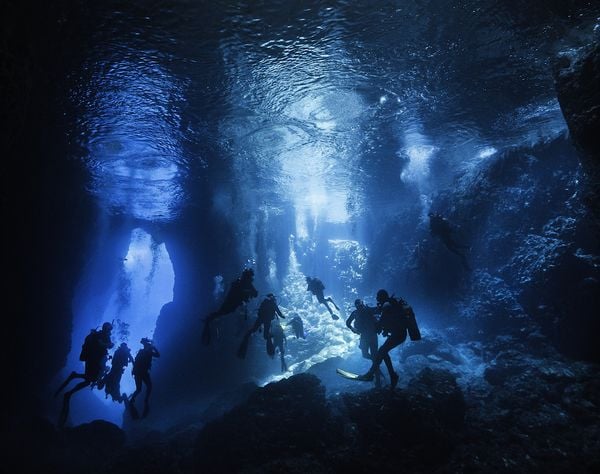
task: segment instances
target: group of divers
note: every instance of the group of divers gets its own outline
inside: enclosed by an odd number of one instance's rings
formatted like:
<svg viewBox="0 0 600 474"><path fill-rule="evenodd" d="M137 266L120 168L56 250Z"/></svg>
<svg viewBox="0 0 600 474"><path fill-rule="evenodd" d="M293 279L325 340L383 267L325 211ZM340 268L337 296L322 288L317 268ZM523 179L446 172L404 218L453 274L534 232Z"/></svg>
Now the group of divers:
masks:
<svg viewBox="0 0 600 474"><path fill-rule="evenodd" d="M83 379L75 387L64 393L58 425L63 427L68 417L70 400L73 394L88 386L102 390L116 402L125 404L133 419L141 418L134 402L145 384L146 388L142 418L149 414L149 403L152 386L150 371L153 359L160 357L160 353L149 338L141 338L142 347L134 358L126 342L122 342L111 356L108 351L114 347L111 337L113 325L106 321L99 330L93 329L85 339L79 359L84 362L84 373L72 372L56 391L55 397L74 379ZM389 385L392 390L396 387L399 377L394 370L389 352L404 342L408 336L413 341L420 340L421 336L412 307L403 299L389 294L387 290L381 288L376 295L376 307L370 307L358 298L354 303L355 308L346 321L346 326L354 333L360 336L359 347L363 357L372 361L369 370L361 375L338 369L338 374L354 380L373 382L380 388L382 375L380 364L385 363L389 376ZM282 373L288 370L284 357L286 340L279 318L286 318L278 306L275 294L269 293L261 302L257 311L257 318L244 335L237 351L238 358L245 358L250 337L261 328L268 356L273 357L277 348L280 356ZM254 271L248 267L231 285L219 309L209 314L204 320L202 340L205 345L210 344L212 323L217 319L236 311L259 295L253 283ZM465 268L470 271L462 247L453 239L447 220L438 214L429 213L431 234L438 236L450 251L460 256ZM339 312L338 307L331 297L324 297L325 286L319 278L306 276L307 288L328 311L334 321L340 319L329 304ZM135 383L135 391L129 396L120 390L121 378L128 364L132 363L132 373ZM296 316L288 322L297 338L305 338L303 323L300 317ZM380 347L378 338L379 334L386 338ZM110 359L111 365L110 370L106 365Z"/></svg>
<svg viewBox="0 0 600 474"><path fill-rule="evenodd" d="M389 374L391 389L396 387L399 377L393 367L389 352L406 340L407 335L414 341L422 339L412 307L404 299L392 296L384 289L380 289L376 295L377 306L373 307L368 306L360 299L356 299L354 303L355 308L346 321L346 325L351 331L360 336L359 347L363 357L372 361L370 369L364 374L359 375L338 369L338 373L344 377L362 381L375 381L376 386L380 388L382 374L379 368L380 364L384 362ZM245 358L249 340L252 334L262 328L262 333L266 343L267 354L273 358L277 348L280 355L282 373L288 370L284 359L285 351L285 337L279 318L285 318L277 303L275 295L269 292L259 305L255 322L245 333L237 352L239 358ZM253 284L254 272L250 267L243 271L241 276L233 282L221 306L217 311L210 313L205 322L202 337L205 344L210 344L210 325L215 319L235 311L238 307L247 304L249 300L259 295ZM325 297L324 293L325 287L321 280L314 277L306 276L307 290L315 296L318 302L326 307L333 320L338 320L339 316L333 310L329 303L339 312L339 308L331 297ZM304 337L303 322L297 315L290 322L297 338ZM379 348L378 334L387 338Z"/></svg>

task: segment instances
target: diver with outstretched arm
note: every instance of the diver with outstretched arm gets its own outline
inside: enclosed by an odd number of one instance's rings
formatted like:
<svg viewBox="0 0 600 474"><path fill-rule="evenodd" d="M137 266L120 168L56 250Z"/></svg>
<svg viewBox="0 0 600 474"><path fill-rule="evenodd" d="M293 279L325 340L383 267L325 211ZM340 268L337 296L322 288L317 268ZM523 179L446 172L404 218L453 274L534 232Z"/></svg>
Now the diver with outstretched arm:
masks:
<svg viewBox="0 0 600 474"><path fill-rule="evenodd" d="M210 344L210 326L211 322L220 317L233 312L240 306L247 303L250 299L258 296L258 293L253 284L254 272L250 267L243 271L241 276L232 283L228 292L223 302L218 310L211 313L207 316L204 322L204 327L202 333L202 340L205 345Z"/></svg>
<svg viewBox="0 0 600 474"><path fill-rule="evenodd" d="M271 323L276 317L285 318L277 304L275 296L270 292L261 303L258 309L258 315L253 325L246 333L238 349L237 354L238 357L243 359L246 355L249 339L251 335L263 326L263 336L266 341L267 347L267 352L271 357L274 353L274 348L272 338L270 332Z"/></svg>
<svg viewBox="0 0 600 474"><path fill-rule="evenodd" d="M154 345L152 341L147 338L142 338L140 341L143 347L138 352L135 357L132 372L135 382L136 388L129 401L129 405L133 418L138 418L138 413L135 406L135 400L142 390L142 384L146 385L146 392L144 402L143 418L147 416L149 412L149 401L153 386L150 375L150 371L152 363L152 359L160 357L160 354Z"/></svg>

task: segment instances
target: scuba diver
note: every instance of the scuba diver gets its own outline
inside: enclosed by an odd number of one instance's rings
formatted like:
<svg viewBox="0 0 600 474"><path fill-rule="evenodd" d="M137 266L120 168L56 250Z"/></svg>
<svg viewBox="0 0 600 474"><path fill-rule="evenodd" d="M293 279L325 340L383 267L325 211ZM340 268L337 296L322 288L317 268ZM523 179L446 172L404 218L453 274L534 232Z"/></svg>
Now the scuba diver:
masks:
<svg viewBox="0 0 600 474"><path fill-rule="evenodd" d="M277 304L275 296L270 292L261 303L258 309L257 318L253 325L246 333L242 340L237 352L237 356L243 360L246 356L249 339L251 335L263 326L263 336L266 341L267 352L269 356L274 356L274 347L270 332L271 323L276 317L285 318Z"/></svg>
<svg viewBox="0 0 600 474"><path fill-rule="evenodd" d="M147 338L143 338L139 341L144 347L137 352L134 360L132 372L135 382L136 388L129 401L129 406L133 418L136 419L140 417L135 406L135 399L142 390L142 383L146 384L146 391L144 405L143 417L147 416L149 412L149 400L152 389L152 383L150 375L150 371L153 358L159 358L160 354L154 345L152 341Z"/></svg>
<svg viewBox="0 0 600 474"><path fill-rule="evenodd" d="M295 317L291 319L287 325L287 326L291 326L294 332L296 339L301 338L305 339L306 338L304 330L304 327L302 319L298 316L295 316Z"/></svg>
<svg viewBox="0 0 600 474"><path fill-rule="evenodd" d="M309 291L316 296L319 303L324 305L330 313L333 320L338 320L339 316L334 313L328 304L330 301L339 312L339 307L335 304L331 297L324 298L324 285L320 279L307 276L306 279L307 287L307 291Z"/></svg>
<svg viewBox="0 0 600 474"><path fill-rule="evenodd" d="M358 377L357 380L368 381L372 381L375 373L383 360L389 372L390 380L390 386L393 390L398 383L399 375L394 371L389 352L393 349L404 342L409 332L411 340L420 340L421 336L415 318L412 308L403 299L390 297L386 290L380 289L377 293L376 299L381 312L381 316L379 322L379 330L387 339L378 350L371 366L368 372Z"/></svg>
<svg viewBox="0 0 600 474"><path fill-rule="evenodd" d="M449 221L438 213L428 212L430 230L431 236L435 236L440 238L448 250L449 250L460 257L464 268L468 271L472 271L467 261L467 259L463 251L469 249L469 246L458 243L453 236L453 230Z"/></svg>
<svg viewBox="0 0 600 474"><path fill-rule="evenodd" d="M379 322L376 316L380 309L367 306L361 299L356 299L354 303L356 309L352 312L346 321L346 326L353 332L360 335L359 347L362 353L362 357L373 361L378 349L378 338ZM375 373L375 381L376 387L381 387L381 371L378 367Z"/></svg>
<svg viewBox="0 0 600 474"><path fill-rule="evenodd" d="M210 344L210 323L215 319L219 317L233 312L240 306L246 304L250 299L258 296L258 293L253 284L254 272L250 267L243 271L241 276L232 283L226 296L219 309L209 314L206 319L202 334L202 339L205 345Z"/></svg>
<svg viewBox="0 0 600 474"><path fill-rule="evenodd" d="M105 376L104 380L106 397L111 396L113 401L120 403L127 400L127 396L125 393L121 394L120 387L120 382L125 369L130 361L133 365L134 360L131 354L131 351L126 342L122 342L112 355L111 369L109 373Z"/></svg>
<svg viewBox="0 0 600 474"><path fill-rule="evenodd" d="M84 373L76 373L74 370L54 393L55 398L73 379L84 379L69 391L65 392L63 399L63 403L58 423L59 427L63 427L67 419L70 406L70 399L73 394L88 386L100 385L100 382L106 371L106 363L108 356L108 349L111 349L114 345L111 340L111 335L113 327L111 323L105 322L102 326L101 330L92 329L90 333L86 337L80 354L79 359L84 362Z"/></svg>
<svg viewBox="0 0 600 474"><path fill-rule="evenodd" d="M283 328L276 318L271 324L270 331L272 339L272 343L274 348L279 350L281 365L281 371L284 372L288 371L287 365L284 359L285 351L285 346L287 343Z"/></svg>

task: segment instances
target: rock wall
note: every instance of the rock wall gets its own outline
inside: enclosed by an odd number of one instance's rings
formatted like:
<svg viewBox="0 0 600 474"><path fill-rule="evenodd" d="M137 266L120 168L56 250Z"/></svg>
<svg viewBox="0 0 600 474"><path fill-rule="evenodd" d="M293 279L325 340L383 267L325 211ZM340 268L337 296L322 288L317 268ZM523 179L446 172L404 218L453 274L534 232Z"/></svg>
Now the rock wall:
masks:
<svg viewBox="0 0 600 474"><path fill-rule="evenodd" d="M588 202L598 219L600 219L600 133L600 86L600 39L597 35L596 40L588 46L577 50L570 50L559 55L554 67L555 86L559 102L573 141L581 153L581 160L587 174L587 184L589 188Z"/></svg>
<svg viewBox="0 0 600 474"><path fill-rule="evenodd" d="M3 230L2 234L7 284L3 285L3 300L10 310L6 312L4 334L16 349L5 376L12 388L5 393L9 397L7 419L39 409L39 390L61 366L69 349L69 332L72 319L71 300L84 260L97 214L97 208L85 189L88 177L84 167L75 159L78 153L77 144L69 138L70 123L66 117L67 107L64 99L69 86L68 73L77 63L78 55L86 45L67 48L78 22L70 20L74 4L59 1L52 5L32 5L12 2L3 9L2 47L0 53L2 68L2 84L6 89L2 96L6 127L2 141L3 171L1 175Z"/></svg>

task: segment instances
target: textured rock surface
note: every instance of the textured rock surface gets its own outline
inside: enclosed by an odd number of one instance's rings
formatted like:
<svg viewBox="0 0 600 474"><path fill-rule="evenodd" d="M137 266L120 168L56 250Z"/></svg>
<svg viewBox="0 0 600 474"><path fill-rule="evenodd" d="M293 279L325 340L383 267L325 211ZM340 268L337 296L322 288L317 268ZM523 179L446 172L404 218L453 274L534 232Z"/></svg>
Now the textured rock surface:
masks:
<svg viewBox="0 0 600 474"><path fill-rule="evenodd" d="M587 200L597 219L600 219L600 133L600 86L600 40L597 36L596 41L587 47L562 53L559 57L554 69L555 85L559 102L573 141L581 153L581 160L587 172L587 179L588 191Z"/></svg>
<svg viewBox="0 0 600 474"><path fill-rule="evenodd" d="M595 166L600 166L600 136L597 132L600 128L600 89L597 85L600 81L600 40L585 48L561 54L554 70L555 84L559 102L574 141L587 156Z"/></svg>
<svg viewBox="0 0 600 474"><path fill-rule="evenodd" d="M561 357L541 335L530 332L527 337L499 336L494 340L476 347L454 346L434 336L433 343L403 354L400 370L406 380L410 365L415 375L392 393L388 388L367 390L360 393L343 393L327 398L321 381L313 375L301 374L254 390L245 401L203 427L195 423L182 424L164 431L157 431L141 424L127 434L112 424L100 421L58 431L47 421L37 418L15 430L6 446L10 455L3 458L9 472L170 473L219 472L264 473L270 472L315 473L355 472L398 472L398 465L405 472L594 472L600 465L600 367L584 362L573 362Z"/></svg>

